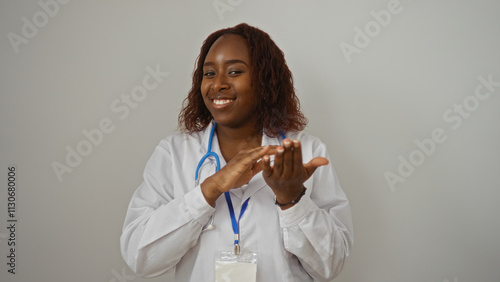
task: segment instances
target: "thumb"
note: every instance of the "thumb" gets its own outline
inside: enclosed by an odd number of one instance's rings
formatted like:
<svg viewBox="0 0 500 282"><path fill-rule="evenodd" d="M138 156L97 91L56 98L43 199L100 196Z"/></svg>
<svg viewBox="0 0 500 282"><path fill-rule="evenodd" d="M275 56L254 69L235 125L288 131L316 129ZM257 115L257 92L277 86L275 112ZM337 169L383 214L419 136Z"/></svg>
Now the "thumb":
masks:
<svg viewBox="0 0 500 282"><path fill-rule="evenodd" d="M304 165L307 175L308 178L313 174L318 167L323 166L328 164L329 162L326 158L320 157L314 157L309 163L305 164Z"/></svg>

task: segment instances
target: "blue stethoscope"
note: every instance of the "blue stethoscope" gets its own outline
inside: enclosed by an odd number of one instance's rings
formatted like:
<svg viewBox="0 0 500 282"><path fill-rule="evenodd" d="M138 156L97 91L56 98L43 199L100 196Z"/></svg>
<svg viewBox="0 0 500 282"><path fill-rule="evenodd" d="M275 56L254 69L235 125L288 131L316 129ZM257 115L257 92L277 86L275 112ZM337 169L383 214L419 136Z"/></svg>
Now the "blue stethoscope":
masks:
<svg viewBox="0 0 500 282"><path fill-rule="evenodd" d="M239 222L247 208L250 197L243 203L238 219L236 218L231 198L229 192L224 193L228 206L232 224L232 228L234 233L234 252L237 256L240 252L240 247L239 243L240 239L239 230ZM195 186L199 186L199 175L200 169L203 164L207 158L212 157L216 160L216 172L220 171L220 160L217 154L212 151L212 144L213 138L217 124L214 121L209 137L209 141L208 145L207 152L200 160L197 166L195 173ZM208 224L202 228L202 231L207 231L215 229L214 222L214 216L211 216ZM286 139L286 135L281 131L280 134L283 140Z"/></svg>

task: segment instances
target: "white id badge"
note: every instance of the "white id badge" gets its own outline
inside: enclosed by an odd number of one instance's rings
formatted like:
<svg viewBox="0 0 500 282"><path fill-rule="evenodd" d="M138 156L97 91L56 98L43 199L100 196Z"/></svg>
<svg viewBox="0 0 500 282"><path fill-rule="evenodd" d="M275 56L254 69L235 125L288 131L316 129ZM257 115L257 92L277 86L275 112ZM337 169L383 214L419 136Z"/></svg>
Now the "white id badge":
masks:
<svg viewBox="0 0 500 282"><path fill-rule="evenodd" d="M235 255L234 252L217 252L215 256L215 282L231 282L235 281L240 282L256 282L257 264L257 254L250 252L243 252L239 255Z"/></svg>

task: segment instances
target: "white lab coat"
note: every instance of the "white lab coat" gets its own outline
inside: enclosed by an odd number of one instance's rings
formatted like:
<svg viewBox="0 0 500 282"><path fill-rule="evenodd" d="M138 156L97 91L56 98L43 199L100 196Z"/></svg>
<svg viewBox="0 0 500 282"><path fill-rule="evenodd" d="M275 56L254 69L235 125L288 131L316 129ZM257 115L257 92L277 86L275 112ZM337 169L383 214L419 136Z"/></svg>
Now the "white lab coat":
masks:
<svg viewBox="0 0 500 282"><path fill-rule="evenodd" d="M199 185L194 185L195 170L200 159L207 151L211 124L204 130L191 135L179 133L163 139L156 148L146 166L144 173L144 181L133 194L127 213L121 238L121 250L124 260L138 276L153 277L175 269L176 281L214 281L214 255L216 251L233 251L234 237L225 196L219 197L214 208L205 201ZM264 181L261 173L257 174L245 188L237 188L230 191L235 212L238 217L243 202L250 196L249 206L240 221L240 243L242 251L250 251L258 253L257 281L330 281L339 274L347 259L353 242L353 228L349 203L332 168L329 164L319 168L304 184L308 189L298 204L284 211L274 204L274 194ZM289 139L300 139L304 164L319 155L329 159L325 145L317 138L303 132L286 134ZM201 168L200 183L215 172L215 161L211 157ZM216 134L214 134L212 149L220 156L221 168L226 164L220 152ZM263 135L262 145L280 145L280 140ZM216 229L202 232L202 227L208 223L212 215Z"/></svg>

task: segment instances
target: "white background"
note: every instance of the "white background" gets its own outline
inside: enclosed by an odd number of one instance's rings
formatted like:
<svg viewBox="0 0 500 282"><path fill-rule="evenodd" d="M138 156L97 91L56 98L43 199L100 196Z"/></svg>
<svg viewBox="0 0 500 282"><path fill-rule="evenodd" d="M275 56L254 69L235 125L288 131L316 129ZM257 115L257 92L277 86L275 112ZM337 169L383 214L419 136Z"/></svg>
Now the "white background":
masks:
<svg viewBox="0 0 500 282"><path fill-rule="evenodd" d="M310 122L307 131L319 137L327 144L342 185L351 202L355 229L355 243L348 263L336 282L389 282L500 281L500 209L497 203L500 198L500 86L495 86L491 95L481 100L473 97L480 76L500 83L500 1L401 0L398 7L395 0L289 1L219 1L232 9L218 11L212 1L75 1L50 7L55 11L49 17L37 1L1 1L0 6L0 94L0 171L0 281L13 281L172 281L172 275L146 280L136 278L120 258L119 239L127 206L133 192L141 182L143 168L159 140L175 131L181 104L191 85L191 73L202 42L212 31L244 22L257 26L268 32L284 52L293 74L303 109ZM52 166L55 161L66 166L67 145L74 149L87 139L81 131L98 128L100 120L110 119L115 130L106 134L70 172L64 172L60 182ZM142 84L148 66L170 74L124 117L112 109L113 102ZM8 274L7 171L8 165L17 165L16 217L16 275ZM384 176L389 172L397 176L401 158L408 160L411 155L416 166L391 187ZM442 129L444 142L429 145L427 155L414 142L432 138L434 129ZM387 9L391 2L399 8L382 27L371 13ZM356 29L370 28L371 36L364 46ZM359 49L347 56L341 48L343 42ZM35 26L36 32L27 28L24 18ZM25 42L12 41L12 33ZM467 107L460 116L457 107Z"/></svg>

